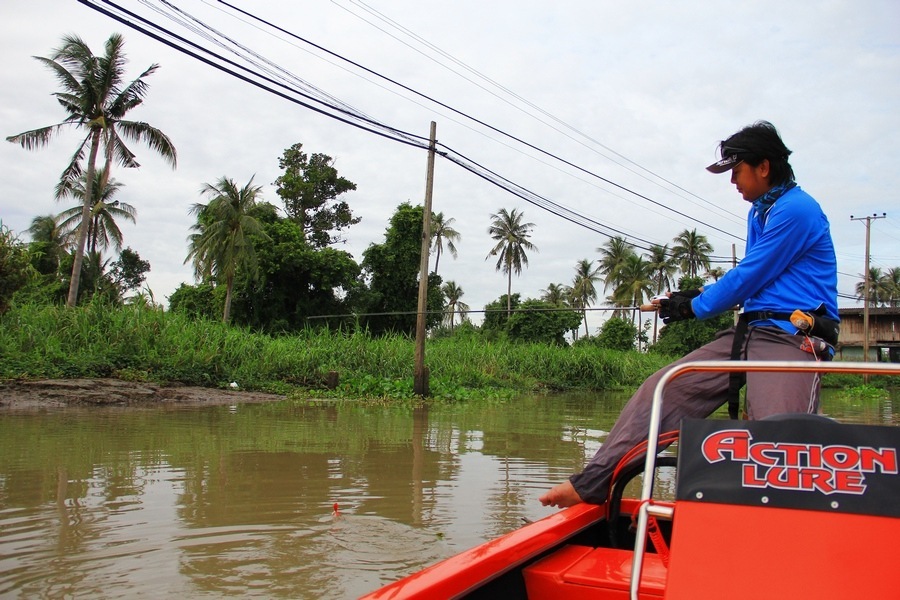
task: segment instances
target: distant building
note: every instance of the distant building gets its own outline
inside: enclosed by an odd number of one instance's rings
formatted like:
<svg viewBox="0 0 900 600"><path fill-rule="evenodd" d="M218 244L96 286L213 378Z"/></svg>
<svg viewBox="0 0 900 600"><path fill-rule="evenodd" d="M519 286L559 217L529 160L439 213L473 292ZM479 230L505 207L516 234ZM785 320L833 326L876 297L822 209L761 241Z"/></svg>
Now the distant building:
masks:
<svg viewBox="0 0 900 600"><path fill-rule="evenodd" d="M900 307L869 307L869 360L875 362L900 362ZM864 349L863 307L838 309L841 322L839 342L836 351L836 359L862 361Z"/></svg>

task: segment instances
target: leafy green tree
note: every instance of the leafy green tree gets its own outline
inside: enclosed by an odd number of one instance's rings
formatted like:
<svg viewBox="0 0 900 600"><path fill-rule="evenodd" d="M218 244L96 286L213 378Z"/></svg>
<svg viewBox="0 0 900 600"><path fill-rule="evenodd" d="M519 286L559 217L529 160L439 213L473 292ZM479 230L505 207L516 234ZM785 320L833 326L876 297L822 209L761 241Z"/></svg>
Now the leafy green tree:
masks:
<svg viewBox="0 0 900 600"><path fill-rule="evenodd" d="M141 259L138 253L129 248L124 248L120 253L118 259L111 264L111 272L112 278L119 290L120 295L124 296L129 291L137 290L143 284L146 279L146 273L150 271L151 267L149 262Z"/></svg>
<svg viewBox="0 0 900 600"><path fill-rule="evenodd" d="M509 297L504 295L488 304L484 306L484 319L482 325L482 331L486 333L490 337L505 336L507 331L507 324L511 314L511 310L516 310L520 304L520 294L516 293Z"/></svg>
<svg viewBox="0 0 900 600"><path fill-rule="evenodd" d="M597 345L603 348L625 351L634 350L638 332L637 327L630 321L620 318L609 318L601 327L600 332L597 338Z"/></svg>
<svg viewBox="0 0 900 600"><path fill-rule="evenodd" d="M589 335L586 315L587 309L591 304L597 300L597 292L595 284L601 280L600 270L600 266L594 267L594 262L587 259L582 259L576 265L576 273L570 293L576 307L581 309L585 332L585 336Z"/></svg>
<svg viewBox="0 0 900 600"><path fill-rule="evenodd" d="M194 204L189 211L199 219L191 229L196 232L189 237L190 247L185 263L193 261L196 277L203 282L211 279L225 284L226 292L223 313L223 322L229 322L233 289L236 275L240 269L252 278L257 272L256 253L250 238L254 234L262 234L262 229L259 223L250 213L256 205L262 187L252 185L253 178L240 189L231 178L221 177L215 185L206 183L200 193L211 197L208 204Z"/></svg>
<svg viewBox="0 0 900 600"><path fill-rule="evenodd" d="M460 233L451 226L456 218L445 218L443 212L439 212L432 215L431 227L432 247L435 252L435 263L434 272L437 273L440 258L443 251L444 244L446 241L447 249L453 258L457 258L458 252L455 243L459 241L461 237Z"/></svg>
<svg viewBox="0 0 900 600"><path fill-rule="evenodd" d="M576 311L559 311L556 306L542 300L528 299L518 306L515 312L510 316L506 325L509 339L516 341L543 343L554 345L566 345L565 333L579 326L581 321L581 315Z"/></svg>
<svg viewBox="0 0 900 600"><path fill-rule="evenodd" d="M235 287L232 315L234 322L271 332L295 331L309 327L340 327L348 322L348 317L337 317L354 311L351 300L359 284L360 268L349 253L329 247L317 248L306 242L298 224L292 219L278 217L275 206L261 202L252 213L261 224L263 235L254 235L252 241L257 255L258 277L254 279L243 277L239 278ZM328 315L335 315L328 318L317 318Z"/></svg>
<svg viewBox="0 0 900 600"><path fill-rule="evenodd" d="M733 325L733 318L731 313L725 313L714 318L703 320L694 319L675 322L665 326L661 329L657 342L649 347L650 352L679 357L683 356L713 340L718 332L727 329Z"/></svg>
<svg viewBox="0 0 900 600"><path fill-rule="evenodd" d="M354 217L347 202L339 199L341 195L357 188L356 184L339 175L330 156L316 152L310 156L303 152L301 143L296 143L284 151L278 165L285 172L275 180L276 192L282 198L286 212L299 226L305 241L314 247L321 248L340 241L340 235L334 233L360 222L360 218Z"/></svg>
<svg viewBox="0 0 900 600"><path fill-rule="evenodd" d="M513 271L517 275L521 274L522 269L528 265L528 259L526 251L538 251L537 247L529 241L535 223L522 223L523 213L513 209L510 213L505 209L501 209L496 213L491 215L492 222L488 231L491 236L497 243L487 255L486 260L493 256L499 256L495 269L508 275L507 300L511 300L511 282ZM507 313L511 312L511 305L507 305Z"/></svg>
<svg viewBox="0 0 900 600"><path fill-rule="evenodd" d="M196 285L190 285L183 283L169 296L169 310L174 313L186 315L192 318L213 320L223 311L217 300L214 287L208 283L203 283Z"/></svg>
<svg viewBox="0 0 900 600"><path fill-rule="evenodd" d="M27 246L19 240L14 233L0 222L0 315L7 311L14 294L26 285L34 274Z"/></svg>
<svg viewBox="0 0 900 600"><path fill-rule="evenodd" d="M379 335L392 332L414 335L418 300L418 285L423 229L423 206L411 206L408 202L400 205L391 218L382 244L371 244L363 253L362 267L369 284L361 303L367 315L363 319L363 323L373 335ZM433 272L428 279L426 328L432 328L439 324L443 313L443 304L440 277Z"/></svg>
<svg viewBox="0 0 900 600"><path fill-rule="evenodd" d="M672 251L674 260L678 263L681 270L686 276L696 277L702 269L710 269L710 254L713 250L712 246L704 235L698 234L696 229L688 231L684 230L675 237Z"/></svg>
<svg viewBox="0 0 900 600"><path fill-rule="evenodd" d="M445 318L451 331L454 327L455 316L459 315L461 323L467 319L467 314L470 309L469 305L461 300L464 293L461 287L457 285L455 281L448 281L441 287L446 303L446 307Z"/></svg>
<svg viewBox="0 0 900 600"><path fill-rule="evenodd" d="M89 187L93 190L94 198L91 203L90 218L87 222L88 227L86 252L98 252L106 249L112 244L117 251L122 248L123 236L116 219L136 223L136 210L132 205L112 199L120 190L123 185L112 178L108 178L104 170L100 169L95 174L94 184ZM74 184L66 187L65 195L71 195L80 201L78 205L62 212L59 216L62 220L60 227L73 233L76 237L82 224L82 208L84 204L84 195L88 187L83 176Z"/></svg>
<svg viewBox="0 0 900 600"><path fill-rule="evenodd" d="M76 182L83 172L85 177L84 203L82 209L82 223L89 223L97 161L101 146L104 150L104 172L109 176L113 161L125 167L138 167L134 153L126 146L123 138L146 144L175 166L177 153L169 138L157 129L144 122L125 120L126 115L142 103L148 89L147 79L159 66L154 64L127 85L123 80L126 58L123 49L124 43L121 35L115 33L106 41L104 55L94 56L87 44L75 36L64 36L61 48L54 50L50 57L34 57L53 71L64 90L53 93L68 115L62 122L7 137L8 141L19 144L28 150L46 146L55 133L68 125L86 131L86 137L82 140L64 171L56 188L56 198L62 197L65 189ZM81 227L77 239L67 302L71 308L77 301L88 231L88 227ZM82 165L86 149L88 153L86 173Z"/></svg>

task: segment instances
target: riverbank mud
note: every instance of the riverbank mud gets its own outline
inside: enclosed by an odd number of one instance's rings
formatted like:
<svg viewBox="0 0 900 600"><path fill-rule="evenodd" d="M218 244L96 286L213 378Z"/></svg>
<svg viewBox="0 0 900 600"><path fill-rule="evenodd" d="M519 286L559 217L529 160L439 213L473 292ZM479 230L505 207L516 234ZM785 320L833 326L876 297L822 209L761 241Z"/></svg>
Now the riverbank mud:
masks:
<svg viewBox="0 0 900 600"><path fill-rule="evenodd" d="M285 399L280 395L257 392L188 386L164 386L143 382L134 382L111 379L68 379L62 380L10 381L0 382L0 410L36 410L72 406L149 406L165 404L206 405L270 402Z"/></svg>

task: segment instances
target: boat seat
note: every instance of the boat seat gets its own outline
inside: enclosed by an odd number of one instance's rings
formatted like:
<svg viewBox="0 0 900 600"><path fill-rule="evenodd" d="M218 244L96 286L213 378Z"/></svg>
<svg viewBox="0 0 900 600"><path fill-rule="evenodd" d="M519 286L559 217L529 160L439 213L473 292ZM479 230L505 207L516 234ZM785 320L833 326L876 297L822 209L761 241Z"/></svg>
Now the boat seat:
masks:
<svg viewBox="0 0 900 600"><path fill-rule="evenodd" d="M573 545L567 545L523 570L526 587L529 600L627 600L629 596L630 577L633 553L629 550ZM666 569L657 555L647 554L644 560L643 575L639 594L640 598L657 600L663 597L666 575Z"/></svg>

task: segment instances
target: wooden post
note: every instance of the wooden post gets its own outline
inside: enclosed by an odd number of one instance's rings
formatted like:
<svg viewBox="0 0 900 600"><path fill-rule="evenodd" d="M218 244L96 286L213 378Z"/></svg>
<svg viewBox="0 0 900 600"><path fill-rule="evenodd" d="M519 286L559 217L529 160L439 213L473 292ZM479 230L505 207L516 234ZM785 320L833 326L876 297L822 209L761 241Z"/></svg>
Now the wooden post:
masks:
<svg viewBox="0 0 900 600"><path fill-rule="evenodd" d="M334 371L327 372L325 380L327 389L332 390L337 389L339 382L339 376L338 372Z"/></svg>
<svg viewBox="0 0 900 600"><path fill-rule="evenodd" d="M427 165L425 200L423 215L423 223L420 264L414 364L414 394L424 397L429 395L428 370L425 366L425 347L428 275L430 245L431 241L431 222L436 136L436 123L432 121L430 127L430 140Z"/></svg>

